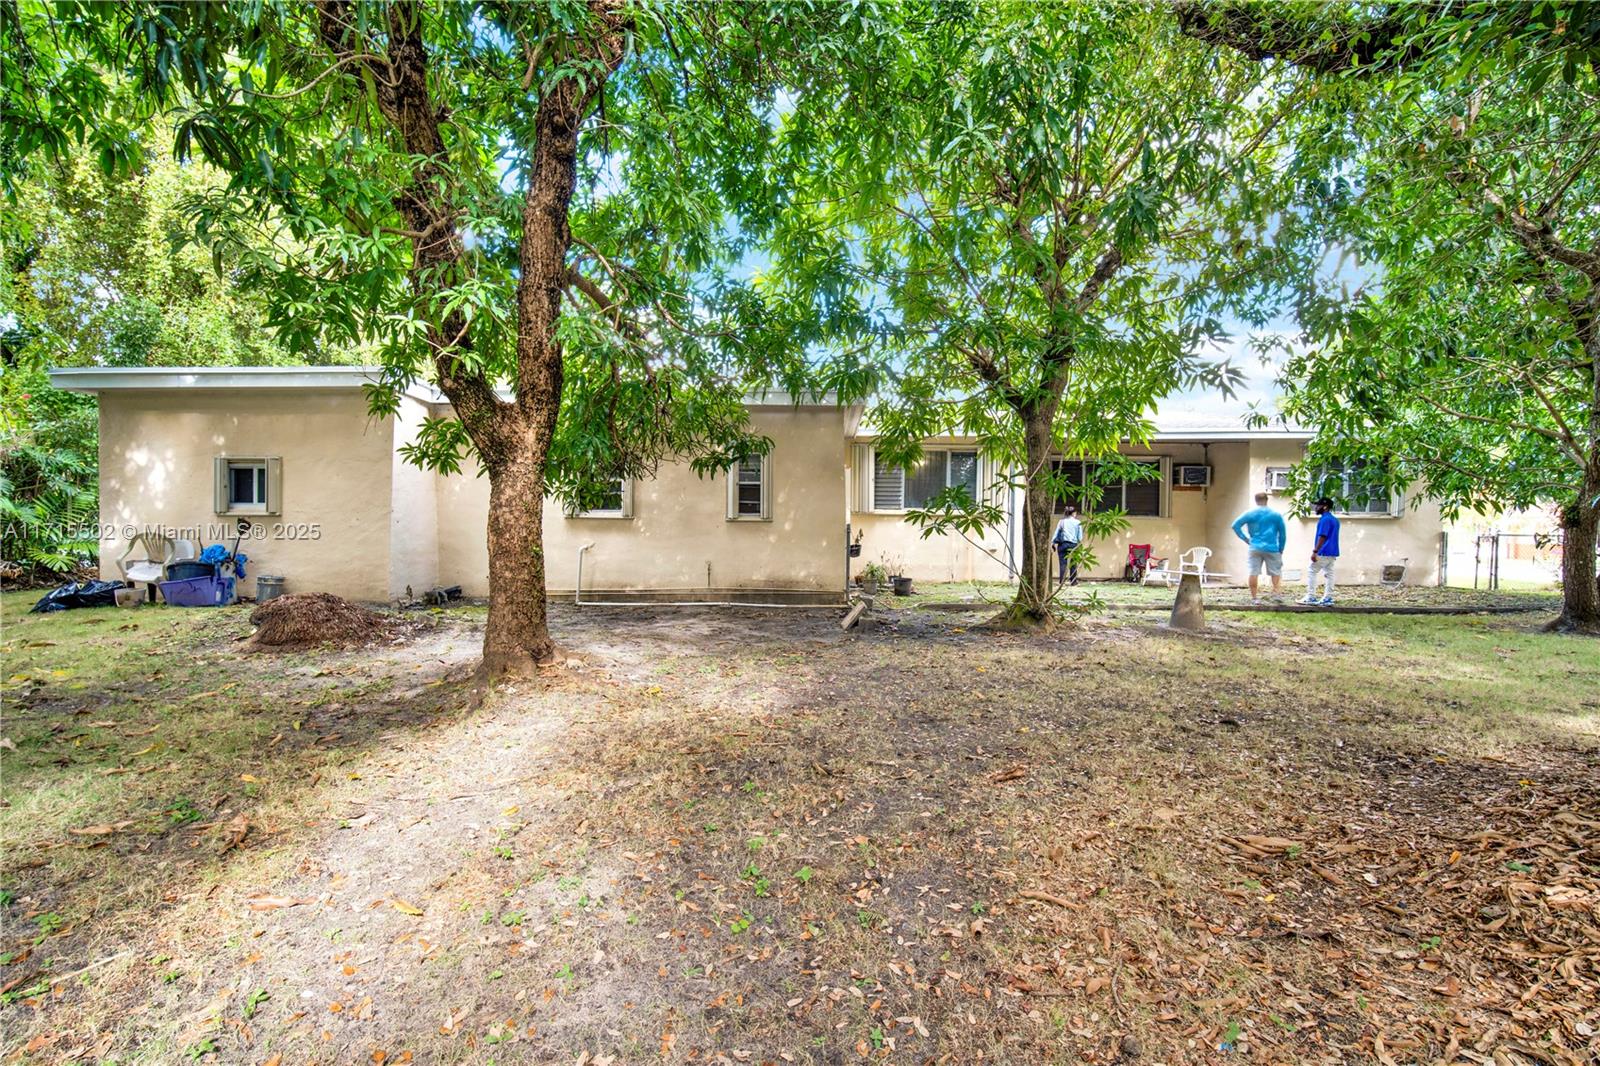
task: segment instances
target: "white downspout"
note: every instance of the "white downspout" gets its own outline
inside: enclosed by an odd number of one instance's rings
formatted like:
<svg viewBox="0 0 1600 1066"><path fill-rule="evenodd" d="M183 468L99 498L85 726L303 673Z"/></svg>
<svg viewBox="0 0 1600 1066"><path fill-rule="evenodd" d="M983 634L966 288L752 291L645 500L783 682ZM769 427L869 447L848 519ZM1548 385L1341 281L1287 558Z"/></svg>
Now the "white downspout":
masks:
<svg viewBox="0 0 1600 1066"><path fill-rule="evenodd" d="M594 546L592 542L581 545L578 550L577 563L577 572L574 597L576 605L582 605L581 593L582 587L583 563L585 553Z"/></svg>

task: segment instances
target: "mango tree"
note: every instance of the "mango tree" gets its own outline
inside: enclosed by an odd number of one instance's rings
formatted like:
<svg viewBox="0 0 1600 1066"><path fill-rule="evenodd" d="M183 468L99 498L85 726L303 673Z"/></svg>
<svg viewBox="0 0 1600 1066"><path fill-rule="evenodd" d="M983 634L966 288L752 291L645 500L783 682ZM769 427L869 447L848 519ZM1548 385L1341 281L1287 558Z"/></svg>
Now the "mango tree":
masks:
<svg viewBox="0 0 1600 1066"><path fill-rule="evenodd" d="M1366 5L1277 8L1227 3L1183 5L1179 14L1190 33L1295 73L1318 102L1297 115L1297 162L1281 192L1283 208L1305 219L1299 253L1282 261L1298 265L1299 310L1309 348L1285 366L1286 413L1319 429L1313 458L1365 458L1391 489L1435 497L1447 511L1556 506L1562 531L1563 607L1553 629L1600 633L1595 550L1600 532L1600 220L1600 73L1600 17L1583 4L1402 6L1375 18ZM1360 287L1323 268L1331 249L1356 258Z"/></svg>
<svg viewBox="0 0 1600 1066"><path fill-rule="evenodd" d="M409 457L449 472L473 457L490 479L488 537L491 601L482 662L486 674L525 673L550 655L541 524L547 494L583 507L621 477L647 476L664 456L688 457L705 473L770 446L750 433L740 396L751 381L859 388L859 379L818 382L804 356L806 315L783 314L728 272L770 222L778 199L761 166L780 94L797 97L839 78L873 35L868 13L796 5L779 8L586 0L510 3L267 0L250 4L5 4L8 168L88 142L110 171L130 165L149 145L144 125L155 108L170 112L179 157L200 156L231 176L228 188L190 204L197 239L245 256L241 270L267 290L274 326L290 347L330 338L376 346L385 372L370 398L374 413L392 412L406 383L426 376L448 397L454 417L429 421ZM262 225L286 227L295 244L251 256L245 234Z"/></svg>
<svg viewBox="0 0 1600 1066"><path fill-rule="evenodd" d="M1052 458L1089 459L1111 481L1137 470L1116 460L1120 442L1148 440L1154 401L1188 383L1230 384L1231 370L1203 353L1224 335L1218 308L1248 302L1253 261L1268 231L1252 192L1252 175L1273 159L1275 130L1294 102L1258 64L1187 40L1164 9L1133 5L995 4L901 8L898 35L904 53L867 96L835 109L802 100L787 123L788 144L809 161L816 143L835 143L831 167L811 178L778 234L778 273L802 289L815 263L831 281L842 262L856 283L856 300L879 318L885 368L896 384L874 411L885 461L911 462L924 436L967 433L1004 468L1017 470L1024 497L1019 586L1009 616L1020 621L1045 619L1052 599L1050 548L1054 506L1065 489ZM977 533L999 525L1008 484L981 494L951 492L910 516L927 529ZM1118 522L1116 511L1099 516L1089 532L1104 532ZM1092 483L1072 490L1095 503L1100 489Z"/></svg>

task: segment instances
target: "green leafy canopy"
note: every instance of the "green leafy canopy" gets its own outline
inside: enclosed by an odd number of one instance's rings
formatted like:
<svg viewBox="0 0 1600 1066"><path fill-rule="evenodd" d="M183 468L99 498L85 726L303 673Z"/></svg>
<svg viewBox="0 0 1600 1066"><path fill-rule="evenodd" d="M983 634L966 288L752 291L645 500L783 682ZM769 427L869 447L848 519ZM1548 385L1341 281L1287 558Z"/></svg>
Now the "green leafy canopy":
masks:
<svg viewBox="0 0 1600 1066"><path fill-rule="evenodd" d="M10 189L22 167L89 143L107 169L127 173L158 145L147 122L155 110L169 114L179 159L202 159L230 176L225 186L195 190L183 204L195 240L232 265L243 285L266 296L269 326L291 352L327 345L369 347L381 355L385 379L370 394L374 413L392 412L404 387L433 374L429 333L449 321L465 332L449 353L459 373L518 388L518 284L525 187L540 164L532 129L541 100L569 85L602 88L577 145L578 180L568 216L572 253L555 339L566 355L559 422L546 462L551 490L578 501L611 476L647 474L664 455L687 455L708 471L767 445L749 433L740 399L753 385L862 393L871 379L860 359L818 366L812 344L821 333L816 315L769 299L749 275L746 257L775 223L785 198L769 165L780 99L815 91L840 76L850 43L874 37L872 9L800 3L763 8L677 3L627 5L624 59L608 78L585 43L603 30L594 5L582 2L307 5L280 1L245 4L9 4L7 101L24 100L3 144ZM333 13L353 39L382 50L415 29L427 50L428 85L445 151L425 160L408 151L380 106L382 66L330 50L320 19ZM430 238L405 223L404 190L423 173L466 253L416 270ZM457 469L472 449L472 435L451 419L430 420L410 457L439 469Z"/></svg>

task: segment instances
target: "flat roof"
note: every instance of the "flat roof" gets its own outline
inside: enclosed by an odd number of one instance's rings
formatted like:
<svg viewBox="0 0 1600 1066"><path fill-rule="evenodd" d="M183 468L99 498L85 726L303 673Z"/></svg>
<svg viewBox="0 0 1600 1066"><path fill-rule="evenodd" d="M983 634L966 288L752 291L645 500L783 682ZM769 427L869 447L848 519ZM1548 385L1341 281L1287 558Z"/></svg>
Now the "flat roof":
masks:
<svg viewBox="0 0 1600 1066"><path fill-rule="evenodd" d="M381 381L382 367L371 366L170 367L93 367L54 368L47 372L54 388L83 393L110 391L199 389L204 390L266 389L354 390ZM798 395L782 389L761 389L745 395L744 403L752 407L840 407L837 393L829 391ZM448 399L429 382L417 381L406 390L406 394L430 404L448 404ZM497 390L503 399L511 399L510 390Z"/></svg>
<svg viewBox="0 0 1600 1066"><path fill-rule="evenodd" d="M225 367L93 367L52 368L48 373L53 386L63 390L88 393L115 390L211 389L275 388L288 389L339 389L358 388L378 381L382 368L363 366Z"/></svg>
<svg viewBox="0 0 1600 1066"><path fill-rule="evenodd" d="M381 366L170 367L94 367L51 368L48 375L54 388L86 393L131 390L181 390L289 389L330 390L358 389L381 380ZM1261 440L1310 440L1315 433L1302 427L1277 425L1258 429L1249 428L1242 413L1223 410L1199 411L1191 408L1155 413L1153 443L1210 443ZM836 392L829 391L798 395L782 389L761 389L745 395L745 405L755 408L812 407L846 407L852 422L860 422L862 404L841 405ZM447 404L449 400L430 383L420 380L406 389L406 394L429 404ZM846 436L868 440L878 435L869 424L849 424ZM500 390L501 398L510 399L509 390Z"/></svg>
<svg viewBox="0 0 1600 1066"><path fill-rule="evenodd" d="M1241 424L1206 427L1180 426L1166 423L1158 412L1155 419L1157 429L1150 438L1150 443L1195 443L1202 444L1275 440L1294 441L1308 441L1316 435L1313 431L1295 426L1272 426L1259 429L1253 429ZM975 436L971 434L934 434L926 439L937 441L975 441ZM875 440L880 434L871 425L864 425L851 435L859 441Z"/></svg>

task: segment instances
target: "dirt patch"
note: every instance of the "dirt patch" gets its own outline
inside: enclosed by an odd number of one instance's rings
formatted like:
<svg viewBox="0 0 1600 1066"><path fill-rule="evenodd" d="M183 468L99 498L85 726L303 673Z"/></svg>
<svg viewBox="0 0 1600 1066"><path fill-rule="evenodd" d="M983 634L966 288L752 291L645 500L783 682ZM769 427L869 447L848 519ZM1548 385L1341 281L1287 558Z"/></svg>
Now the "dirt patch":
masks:
<svg viewBox="0 0 1600 1066"><path fill-rule="evenodd" d="M538 678L498 686L479 704L449 680L475 659L482 615L440 611L425 635L392 649L237 657L243 614L188 612L156 658L136 630L103 633L92 661L69 654L72 620L29 619L10 647L19 752L6 752L11 825L40 840L10 877L13 967L0 963L0 1021L40 1064L122 1056L128 1063L593 1062L987 1063L1474 1061L1579 1063L1594 1057L1595 731L1587 707L1600 675L1582 646L1483 620L1296 618L1274 626L1231 617L1199 636L1177 636L1127 618L1089 620L1046 635L984 631L962 616L895 610L848 634L825 612L554 607L553 626L573 655ZM54 781L104 794L66 819L43 799ZM136 817L142 821L105 838L66 831ZM222 833L240 813L250 832L224 853ZM142 899L111 881L142 868ZM237 705L224 723L200 717L225 700ZM166 615L139 616L167 639Z"/></svg>
<svg viewBox="0 0 1600 1066"><path fill-rule="evenodd" d="M267 650L301 650L320 646L357 647L399 635L401 627L397 621L333 595L324 593L302 593L287 595L260 605L251 612L248 621L257 628L247 643L248 648Z"/></svg>

